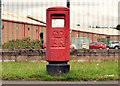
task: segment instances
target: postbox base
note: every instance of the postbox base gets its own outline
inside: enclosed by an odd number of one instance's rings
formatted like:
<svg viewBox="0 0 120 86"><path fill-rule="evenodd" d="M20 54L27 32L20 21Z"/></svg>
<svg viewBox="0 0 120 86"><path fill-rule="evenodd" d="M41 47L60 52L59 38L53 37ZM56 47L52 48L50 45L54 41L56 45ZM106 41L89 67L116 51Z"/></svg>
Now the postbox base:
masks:
<svg viewBox="0 0 120 86"><path fill-rule="evenodd" d="M48 64L47 63L46 68L48 72L48 74L50 74L52 76L57 76L69 73L70 69L70 65L68 64Z"/></svg>

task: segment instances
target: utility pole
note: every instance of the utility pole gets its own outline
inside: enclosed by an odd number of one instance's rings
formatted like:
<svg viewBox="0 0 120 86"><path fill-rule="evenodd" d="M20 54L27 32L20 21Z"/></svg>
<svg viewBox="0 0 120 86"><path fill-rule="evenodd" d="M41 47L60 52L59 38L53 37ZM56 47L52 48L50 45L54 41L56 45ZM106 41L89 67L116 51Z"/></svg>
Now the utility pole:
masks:
<svg viewBox="0 0 120 86"><path fill-rule="evenodd" d="M67 7L70 8L70 0L67 0Z"/></svg>

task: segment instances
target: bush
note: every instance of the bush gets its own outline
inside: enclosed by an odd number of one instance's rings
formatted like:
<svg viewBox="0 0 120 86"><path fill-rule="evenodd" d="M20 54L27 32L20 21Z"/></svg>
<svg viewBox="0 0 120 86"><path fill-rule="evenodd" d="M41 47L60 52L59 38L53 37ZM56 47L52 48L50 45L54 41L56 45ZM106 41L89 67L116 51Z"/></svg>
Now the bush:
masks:
<svg viewBox="0 0 120 86"><path fill-rule="evenodd" d="M31 40L30 37L29 38L25 38L21 40L16 39L18 40L12 40L8 42L3 44L2 47L4 49L41 49L42 47L41 41L39 40Z"/></svg>
<svg viewBox="0 0 120 86"><path fill-rule="evenodd" d="M98 42L102 42L106 44L109 44L110 38L106 39L104 39L100 38L102 39L98 38L97 40Z"/></svg>
<svg viewBox="0 0 120 86"><path fill-rule="evenodd" d="M119 23L116 27L117 30L120 30L120 25Z"/></svg>

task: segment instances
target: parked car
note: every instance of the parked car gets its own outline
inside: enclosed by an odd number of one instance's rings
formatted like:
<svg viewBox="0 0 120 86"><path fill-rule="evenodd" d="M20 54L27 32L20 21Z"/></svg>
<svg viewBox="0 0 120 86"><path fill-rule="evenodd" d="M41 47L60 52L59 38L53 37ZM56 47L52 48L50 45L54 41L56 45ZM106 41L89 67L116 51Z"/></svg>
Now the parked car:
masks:
<svg viewBox="0 0 120 86"><path fill-rule="evenodd" d="M107 48L112 49L120 49L120 41L112 41L112 43L111 41L109 45L107 45Z"/></svg>
<svg viewBox="0 0 120 86"><path fill-rule="evenodd" d="M93 42L89 44L89 49L106 49L106 45L102 42Z"/></svg>
<svg viewBox="0 0 120 86"><path fill-rule="evenodd" d="M43 49L47 48L46 47L46 42L44 42L43 45ZM73 47L71 44L70 49L75 49L74 46Z"/></svg>
<svg viewBox="0 0 120 86"><path fill-rule="evenodd" d="M71 45L70 44L70 49L75 49L75 46Z"/></svg>
<svg viewBox="0 0 120 86"><path fill-rule="evenodd" d="M76 47L73 43L71 46L70 44L70 49L76 49Z"/></svg>
<svg viewBox="0 0 120 86"><path fill-rule="evenodd" d="M46 42L44 42L43 45L43 49L47 48L46 47Z"/></svg>

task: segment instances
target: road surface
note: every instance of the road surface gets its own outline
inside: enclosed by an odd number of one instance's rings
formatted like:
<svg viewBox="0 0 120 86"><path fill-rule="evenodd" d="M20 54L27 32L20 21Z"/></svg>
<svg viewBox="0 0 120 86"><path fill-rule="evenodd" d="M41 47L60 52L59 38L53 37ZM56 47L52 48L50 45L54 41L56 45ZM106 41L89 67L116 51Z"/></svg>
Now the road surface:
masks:
<svg viewBox="0 0 120 86"><path fill-rule="evenodd" d="M34 86L38 85L39 86L118 86L119 81L84 81L76 82L62 81L26 81L22 80L24 81L2 81L2 85L3 84L2 86L10 86L14 85L15 86L19 86L17 85L22 86L26 85L25 86L27 85L28 86L28 85L31 86L33 85ZM11 83L12 85L10 85Z"/></svg>

